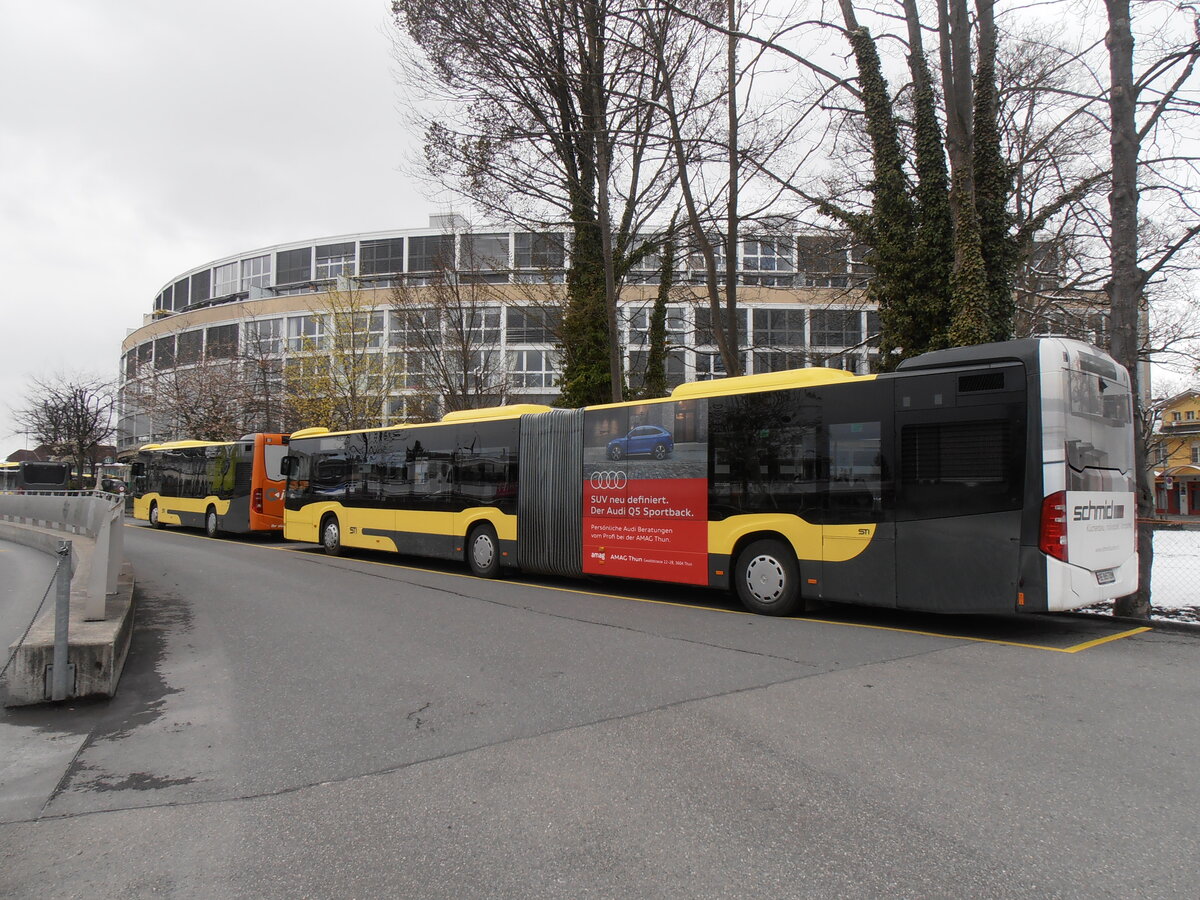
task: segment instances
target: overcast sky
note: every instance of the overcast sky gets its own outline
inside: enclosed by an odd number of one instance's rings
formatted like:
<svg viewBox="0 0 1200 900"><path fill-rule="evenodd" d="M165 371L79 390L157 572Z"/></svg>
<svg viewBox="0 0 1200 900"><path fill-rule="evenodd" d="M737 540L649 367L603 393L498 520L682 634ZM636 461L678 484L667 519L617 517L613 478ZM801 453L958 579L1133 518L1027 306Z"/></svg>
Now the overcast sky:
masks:
<svg viewBox="0 0 1200 900"><path fill-rule="evenodd" d="M0 458L26 445L9 410L20 407L31 377L66 372L116 377L122 338L142 322L161 286L186 270L217 258L281 242L379 229L424 227L431 213L448 212L397 171L416 145L401 129L391 62L387 0L103 0L0 0L0 252L3 319L0 325Z"/></svg>

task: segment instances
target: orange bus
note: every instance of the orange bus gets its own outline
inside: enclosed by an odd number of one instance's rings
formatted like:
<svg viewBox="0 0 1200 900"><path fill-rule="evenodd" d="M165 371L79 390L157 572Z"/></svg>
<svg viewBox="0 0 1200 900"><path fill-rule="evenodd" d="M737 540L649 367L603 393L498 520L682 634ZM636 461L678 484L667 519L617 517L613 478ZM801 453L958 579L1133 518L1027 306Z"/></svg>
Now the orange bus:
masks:
<svg viewBox="0 0 1200 900"><path fill-rule="evenodd" d="M255 433L227 443L189 440L144 445L131 468L134 516L159 528L171 525L202 527L211 538L223 532L236 534L270 532L282 534L285 479L280 466L286 451L287 435L272 433Z"/></svg>

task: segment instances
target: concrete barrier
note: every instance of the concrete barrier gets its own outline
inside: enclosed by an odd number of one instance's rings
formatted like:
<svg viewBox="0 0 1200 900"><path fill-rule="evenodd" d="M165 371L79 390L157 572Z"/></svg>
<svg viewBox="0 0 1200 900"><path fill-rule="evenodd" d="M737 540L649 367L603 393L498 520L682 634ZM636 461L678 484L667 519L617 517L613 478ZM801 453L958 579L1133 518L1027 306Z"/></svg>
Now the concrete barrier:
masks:
<svg viewBox="0 0 1200 900"><path fill-rule="evenodd" d="M72 541L68 660L72 670L67 697L113 696L127 656L134 621L133 570L123 559L123 510L117 496L104 494L0 494L0 539L22 544L56 556L60 540ZM10 645L8 653L17 651L6 677L4 705L13 706L41 703L50 698L48 673L53 662L55 621L53 607L40 615L24 641Z"/></svg>

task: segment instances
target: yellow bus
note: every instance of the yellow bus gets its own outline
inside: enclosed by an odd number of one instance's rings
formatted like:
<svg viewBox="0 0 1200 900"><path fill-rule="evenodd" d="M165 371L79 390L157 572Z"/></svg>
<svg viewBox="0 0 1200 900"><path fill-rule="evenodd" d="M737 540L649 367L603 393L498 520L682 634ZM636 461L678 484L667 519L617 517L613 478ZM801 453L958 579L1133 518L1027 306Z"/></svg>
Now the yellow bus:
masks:
<svg viewBox="0 0 1200 900"><path fill-rule="evenodd" d="M567 410L517 406L450 414L438 423L336 433L314 428L292 434L284 466L288 479L283 528L287 539L323 544L329 554L350 546L463 561L479 576L493 577L503 568L568 576L609 575L734 590L747 609L776 616L802 611L810 601L835 601L943 612L1024 612L1071 609L1130 593L1137 587L1132 421L1128 374L1099 349L1067 339L1032 339L928 353L907 361L894 373L860 376L820 367L680 385L668 398Z"/></svg>
<svg viewBox="0 0 1200 900"><path fill-rule="evenodd" d="M286 434L248 434L235 441L218 442L187 440L144 445L131 466L134 517L160 528L170 524L204 528L210 538L224 532L240 534L257 532L282 533L283 495L285 483L280 464L286 452Z"/></svg>

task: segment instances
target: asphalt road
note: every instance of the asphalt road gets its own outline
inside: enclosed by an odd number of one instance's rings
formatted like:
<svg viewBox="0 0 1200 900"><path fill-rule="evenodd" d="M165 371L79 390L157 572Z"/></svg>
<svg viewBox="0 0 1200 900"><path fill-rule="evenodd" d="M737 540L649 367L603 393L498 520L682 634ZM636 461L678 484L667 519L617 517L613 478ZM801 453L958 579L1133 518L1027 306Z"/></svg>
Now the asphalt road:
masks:
<svg viewBox="0 0 1200 900"><path fill-rule="evenodd" d="M473 579L463 570L374 555L335 559L272 541L212 541L195 532L130 527L125 548L137 574L138 625L119 695L110 702L4 711L0 726L0 868L0 896L9 897L1039 897L1192 897L1200 874L1200 717L1195 714L1200 642L1196 635L1152 632L1121 636L1124 625L1066 619L964 619L839 610L810 620L749 617L710 592L630 584Z"/></svg>

